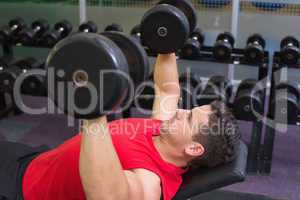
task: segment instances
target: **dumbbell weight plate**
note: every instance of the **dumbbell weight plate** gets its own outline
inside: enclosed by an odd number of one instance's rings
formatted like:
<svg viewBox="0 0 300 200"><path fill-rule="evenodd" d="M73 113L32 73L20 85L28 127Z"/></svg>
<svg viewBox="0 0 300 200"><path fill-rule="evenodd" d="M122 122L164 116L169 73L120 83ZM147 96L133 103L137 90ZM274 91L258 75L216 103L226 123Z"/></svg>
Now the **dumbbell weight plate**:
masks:
<svg viewBox="0 0 300 200"><path fill-rule="evenodd" d="M21 87L21 89L22 93L30 95L39 96L44 96L46 95L45 82L45 77L41 75L34 74L29 70L38 69L42 69L44 64L31 57L27 57L29 58L22 59L12 63L16 66L19 67L24 73L23 69L28 71L22 75L24 75L23 80Z"/></svg>
<svg viewBox="0 0 300 200"><path fill-rule="evenodd" d="M300 56L299 43L299 42L295 37L291 36L288 36L283 39L282 40L280 44L281 49L280 56L282 62L288 65L290 65L297 64ZM292 46L287 45L289 44L292 44Z"/></svg>
<svg viewBox="0 0 300 200"><path fill-rule="evenodd" d="M23 82L21 88L22 93L25 94L35 96L46 96L47 91L46 93L45 81L45 77L44 77L40 75L32 74L30 72L26 73L25 72Z"/></svg>
<svg viewBox="0 0 300 200"><path fill-rule="evenodd" d="M260 45L254 44L250 44L246 47L245 52L245 58L248 62L257 64L262 62L264 58L264 49L262 49Z"/></svg>
<svg viewBox="0 0 300 200"><path fill-rule="evenodd" d="M126 76L128 76L128 66L126 58L118 46L114 42L107 38L98 34L90 33L79 33L62 40L52 49L47 59L46 66L48 69L47 77L53 85L53 87L48 88L48 92L51 98L60 109L77 118L92 119L99 117L116 109L122 102L127 95L128 83ZM94 88L91 94L87 87ZM55 76L52 77L51 70L53 70ZM63 88L58 84L65 83ZM58 95L60 90L63 96ZM87 112L86 108L90 108ZM67 83L69 87L66 87Z"/></svg>
<svg viewBox="0 0 300 200"><path fill-rule="evenodd" d="M36 27L40 27L39 32L38 30L37 35L41 35L40 34L45 32L45 31L49 30L50 27L48 21L44 19L39 19L35 21L34 21L31 26L32 29L35 29Z"/></svg>
<svg viewBox="0 0 300 200"><path fill-rule="evenodd" d="M253 34L255 35L250 36L247 41L247 46L245 50L245 58L248 62L257 64L262 62L264 58L264 55L265 41L262 36L258 34Z"/></svg>
<svg viewBox="0 0 300 200"><path fill-rule="evenodd" d="M264 102L262 94L262 89L261 85L257 85L260 84L254 79L244 79L240 84L237 91L234 103L235 104L234 109L235 116L239 119L247 120L250 121L255 119L255 113L257 113L262 114L264 109Z"/></svg>
<svg viewBox="0 0 300 200"><path fill-rule="evenodd" d="M261 45L264 50L266 43L262 36L259 34L254 34L250 36L247 40L247 44L250 44L255 42L256 40L259 44L260 45Z"/></svg>
<svg viewBox="0 0 300 200"><path fill-rule="evenodd" d="M20 74L22 73L22 70L16 66L9 66L9 67L5 69L0 71L0 91L5 92L9 92L7 93L13 92L15 82Z"/></svg>
<svg viewBox="0 0 300 200"><path fill-rule="evenodd" d="M180 54L182 58L186 59L190 59L190 60L199 58L200 56L200 50L201 46L199 42L193 39L189 38L186 42L183 47L180 51Z"/></svg>
<svg viewBox="0 0 300 200"><path fill-rule="evenodd" d="M227 39L229 43L230 43L233 48L235 41L235 40L233 36L230 32L225 32L220 34L219 34L217 38L217 42L218 40L225 41L223 40Z"/></svg>
<svg viewBox="0 0 300 200"><path fill-rule="evenodd" d="M192 32L194 31L197 24L197 13L191 1L189 0L163 0L158 3L160 4L168 4L174 6L182 11L188 19L189 23L190 32Z"/></svg>
<svg viewBox="0 0 300 200"><path fill-rule="evenodd" d="M298 47L300 47L300 43L299 42L295 37L291 36L289 36L285 37L281 42L280 45L281 49L285 47L290 43L294 45L293 46L300 48Z"/></svg>
<svg viewBox="0 0 300 200"><path fill-rule="evenodd" d="M97 33L98 29L96 24L92 21L88 21L84 23L83 23L80 25L78 30L80 31L78 32L83 32L87 30L89 33Z"/></svg>
<svg viewBox="0 0 300 200"><path fill-rule="evenodd" d="M27 26L25 22L22 18L16 18L9 21L9 27L11 27L11 28L15 26L19 27L18 28L12 31L15 31L13 32L18 31L26 27Z"/></svg>
<svg viewBox="0 0 300 200"><path fill-rule="evenodd" d="M249 95L249 90L245 90L240 92L238 97L235 100L234 112L236 117L239 119L251 121L256 119L256 114L262 114L263 112L264 106L263 108L264 103L263 100L259 94L260 93L250 93Z"/></svg>
<svg viewBox="0 0 300 200"><path fill-rule="evenodd" d="M141 33L140 26L139 24L135 26L131 29L130 35L134 35L139 34Z"/></svg>
<svg viewBox="0 0 300 200"><path fill-rule="evenodd" d="M72 26L70 22L66 20L63 20L55 24L54 28L56 29L54 30L60 30L58 29L63 28L63 30L61 34L62 39L63 38L67 36L68 36L68 35L72 30Z"/></svg>
<svg viewBox="0 0 300 200"><path fill-rule="evenodd" d="M191 34L190 36L191 38L196 37L200 44L202 45L204 41L205 37L202 31L198 26Z"/></svg>
<svg viewBox="0 0 300 200"><path fill-rule="evenodd" d="M163 5L158 5L148 11L143 17L141 24L141 34L142 32L141 38L144 43L145 41L145 46L149 47L152 51L163 54L175 52L179 49L182 48L189 35L189 23L184 13L175 7L170 5L162 4Z"/></svg>
<svg viewBox="0 0 300 200"><path fill-rule="evenodd" d="M232 47L229 43L225 43L221 41L217 41L213 49L213 54L214 58L220 61L225 61L230 60L232 51Z"/></svg>
<svg viewBox="0 0 300 200"><path fill-rule="evenodd" d="M125 56L128 62L130 76L135 86L136 87L140 84L148 77L150 73L150 69L148 57L144 49L143 48L137 41L123 33L114 31L110 31L112 32L103 32L102 35L103 35L110 39L117 44L117 46L121 49Z"/></svg>
<svg viewBox="0 0 300 200"><path fill-rule="evenodd" d="M106 31L112 31L123 32L124 31L121 25L119 24L113 23L109 25L103 30Z"/></svg>
<svg viewBox="0 0 300 200"><path fill-rule="evenodd" d="M294 47L291 47L283 48L280 53L280 57L282 62L288 65L292 65L297 64L300 57L300 51L298 47L292 46Z"/></svg>

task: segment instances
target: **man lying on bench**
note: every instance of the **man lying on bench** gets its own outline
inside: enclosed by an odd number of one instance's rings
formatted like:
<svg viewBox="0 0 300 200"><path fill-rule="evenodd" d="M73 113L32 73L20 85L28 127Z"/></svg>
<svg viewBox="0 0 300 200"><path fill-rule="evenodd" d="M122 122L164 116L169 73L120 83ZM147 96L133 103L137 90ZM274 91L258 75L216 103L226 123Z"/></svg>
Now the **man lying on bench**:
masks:
<svg viewBox="0 0 300 200"><path fill-rule="evenodd" d="M8 147L0 146L0 187L0 194L8 199L16 198L12 192L17 192L17 198L23 198L27 200L70 200L74 199L101 200L157 200L162 199L171 200L179 189L182 183L182 175L191 168L219 166L234 160L240 143L240 136L236 120L228 108L220 101L215 101L208 105L194 108L190 110L182 110L177 107L180 95L178 72L175 54L158 55L154 73L154 80L156 85L152 119L142 119L132 118L119 120L108 123L105 116L92 120L87 120L83 122L82 132L54 149L47 151L36 149L32 151L21 145L17 149L14 145L14 153L9 153Z"/></svg>

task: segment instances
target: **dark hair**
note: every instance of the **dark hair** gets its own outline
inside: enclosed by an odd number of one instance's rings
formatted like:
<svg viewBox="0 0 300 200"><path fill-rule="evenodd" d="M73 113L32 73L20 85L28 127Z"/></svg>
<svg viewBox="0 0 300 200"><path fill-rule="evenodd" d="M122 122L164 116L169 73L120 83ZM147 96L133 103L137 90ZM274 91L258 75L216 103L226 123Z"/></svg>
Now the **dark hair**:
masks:
<svg viewBox="0 0 300 200"><path fill-rule="evenodd" d="M230 109L226 105L225 103L219 100L215 100L210 104L212 112L209 117L209 123L205 130L202 126L198 134L194 136L194 140L200 143L204 146L205 151L203 155L195 159L189 164L193 167L213 167L233 161L236 157L237 152L239 147L239 141L241 136L240 131L238 127L237 122Z"/></svg>

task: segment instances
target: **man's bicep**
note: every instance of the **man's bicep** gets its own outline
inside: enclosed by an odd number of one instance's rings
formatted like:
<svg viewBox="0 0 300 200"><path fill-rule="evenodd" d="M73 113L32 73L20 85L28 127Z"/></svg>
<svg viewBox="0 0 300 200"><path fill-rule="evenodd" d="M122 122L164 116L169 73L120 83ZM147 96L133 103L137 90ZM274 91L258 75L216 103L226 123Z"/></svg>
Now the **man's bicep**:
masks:
<svg viewBox="0 0 300 200"><path fill-rule="evenodd" d="M146 174L142 175L140 175L131 171L125 171L126 176L128 181L129 189L129 199L132 200L160 200L161 196L161 194L160 181L154 178L150 175L150 176Z"/></svg>
<svg viewBox="0 0 300 200"><path fill-rule="evenodd" d="M161 120L168 120L174 116L178 107L179 97L180 99L180 95L179 93L169 94L163 92L157 91L156 92L156 93L153 105L152 118L158 119Z"/></svg>

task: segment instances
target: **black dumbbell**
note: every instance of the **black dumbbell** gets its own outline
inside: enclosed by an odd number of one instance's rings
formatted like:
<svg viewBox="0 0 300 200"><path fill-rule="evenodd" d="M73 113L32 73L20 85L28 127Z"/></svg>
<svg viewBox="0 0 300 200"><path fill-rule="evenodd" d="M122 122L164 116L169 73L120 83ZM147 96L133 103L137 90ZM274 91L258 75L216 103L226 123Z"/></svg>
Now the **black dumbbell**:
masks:
<svg viewBox="0 0 300 200"><path fill-rule="evenodd" d="M121 25L116 23L113 23L105 27L104 31L111 31L124 32L124 30L122 26Z"/></svg>
<svg viewBox="0 0 300 200"><path fill-rule="evenodd" d="M79 26L78 31L78 32L91 33L96 33L98 32L98 28L96 24L94 24L96 23L92 21L88 21L83 23Z"/></svg>
<svg viewBox="0 0 300 200"><path fill-rule="evenodd" d="M275 120L276 118L276 122L288 124L294 124L298 121L299 107L299 91L295 84L287 82L280 82L275 88L274 97L271 101L271 115Z"/></svg>
<svg viewBox="0 0 300 200"><path fill-rule="evenodd" d="M1 68L0 73L0 91L6 93L13 93L14 86L17 79L20 74L22 74L22 70L18 67L13 65L10 65L5 68Z"/></svg>
<svg viewBox="0 0 300 200"><path fill-rule="evenodd" d="M200 84L201 86L201 80L197 78L197 77L190 72L186 72L181 75L179 79L181 90L181 98L180 107L183 109L191 109L194 107L195 103L195 98L194 91Z"/></svg>
<svg viewBox="0 0 300 200"><path fill-rule="evenodd" d="M0 93L0 112L3 113L3 111L4 111L8 109L7 106L8 108L7 103L8 105L7 100L5 97L5 93L1 92ZM2 113L2 117L5 117L3 115Z"/></svg>
<svg viewBox="0 0 300 200"><path fill-rule="evenodd" d="M128 96L128 92L133 90L128 86L139 85L143 77L149 77L149 67L148 58L143 48L137 41L121 32L105 32L101 34L89 33L78 33L66 38L61 41L51 50L46 63L48 81L54 86L48 89L49 97L53 100L60 109L77 118L92 119L109 113L118 108ZM69 93L62 96L58 95L62 84L70 87L62 92ZM128 84L131 77L134 84ZM53 72L54 76L51 81L51 76L50 72ZM70 99L70 93L72 94Z"/></svg>
<svg viewBox="0 0 300 200"><path fill-rule="evenodd" d="M230 60L233 47L235 42L234 38L232 34L228 32L224 32L224 33L219 34L214 45L213 50L213 55L216 60L221 61L226 61Z"/></svg>
<svg viewBox="0 0 300 200"><path fill-rule="evenodd" d="M0 42L10 42L14 40L14 36L23 29L27 26L25 22L22 18L15 18L15 19L10 20L8 26L3 26L0 30Z"/></svg>
<svg viewBox="0 0 300 200"><path fill-rule="evenodd" d="M227 79L223 76L215 75L217 76L212 76L208 81L202 92L202 93L197 92L196 97L197 105L199 106L208 104L215 100L221 100L227 103L231 95L232 89L232 87L228 79Z"/></svg>
<svg viewBox="0 0 300 200"><path fill-rule="evenodd" d="M70 22L66 20L63 20L55 24L54 29L47 31L44 35L41 42L42 44L42 45L46 46L51 47L57 43L57 42L66 37L70 34L72 30L72 26Z"/></svg>
<svg viewBox="0 0 300 200"><path fill-rule="evenodd" d="M141 32L140 25L139 24L135 26L131 29L130 34L130 35L136 39L141 43L142 43L141 40Z"/></svg>
<svg viewBox="0 0 300 200"><path fill-rule="evenodd" d="M191 33L190 37L186 42L180 52L182 58L187 59L194 59L199 58L201 49L204 41L204 36L200 28L196 28L194 32L192 33Z"/></svg>
<svg viewBox="0 0 300 200"><path fill-rule="evenodd" d="M240 83L237 91L236 94L234 102L234 110L233 108L234 113L238 120L239 119L248 121L252 121L256 119L257 119L258 115L262 115L264 111L264 91L261 84L257 80L253 79L245 79Z"/></svg>
<svg viewBox="0 0 300 200"><path fill-rule="evenodd" d="M280 45L281 49L280 54L281 62L288 65L293 65L297 64L300 56L300 52L299 47L300 45L299 40L292 36L287 36L282 40Z"/></svg>
<svg viewBox="0 0 300 200"><path fill-rule="evenodd" d="M44 63L41 62L31 57L30 57L23 59L15 63L13 63L13 65L20 68L24 74L23 80L21 86L21 93L26 94L34 96L46 96L45 78L46 77L39 74L35 74L33 70L38 69L44 69Z"/></svg>
<svg viewBox="0 0 300 200"><path fill-rule="evenodd" d="M46 94L45 80L44 76L35 74L30 71L30 70L34 69L38 69L42 68L43 64L35 59L31 57L30 57L23 59L19 60L15 60L15 61L10 63L8 67L3 69L0 73L0 84L2 85L1 89L6 92L12 92L14 88L17 78L19 81L21 91L24 94L26 94L38 96L45 96ZM21 79L20 75L22 74L24 75Z"/></svg>
<svg viewBox="0 0 300 200"><path fill-rule="evenodd" d="M142 19L141 24L141 31L142 41L146 44L144 45L148 47L154 52L163 54L175 52L183 47L184 44L191 32L193 32L196 26L197 22L197 18L195 9L192 3L188 0L162 0L155 6L145 13Z"/></svg>
<svg viewBox="0 0 300 200"><path fill-rule="evenodd" d="M6 72L9 67L11 63L15 62L15 58L10 56L5 56L0 58L0 92L3 93L12 93L13 85L14 81L9 77L7 80Z"/></svg>
<svg viewBox="0 0 300 200"><path fill-rule="evenodd" d="M40 19L35 21L31 24L31 28L26 28L22 30L17 34L15 43L22 45L30 45L37 44L37 43L40 38L45 32L49 30L49 23L44 19Z"/></svg>
<svg viewBox="0 0 300 200"><path fill-rule="evenodd" d="M247 40L247 45L245 49L245 58L247 62L252 63L259 64L257 63L262 63L264 58L264 51L266 43L263 37L259 34L252 34Z"/></svg>

